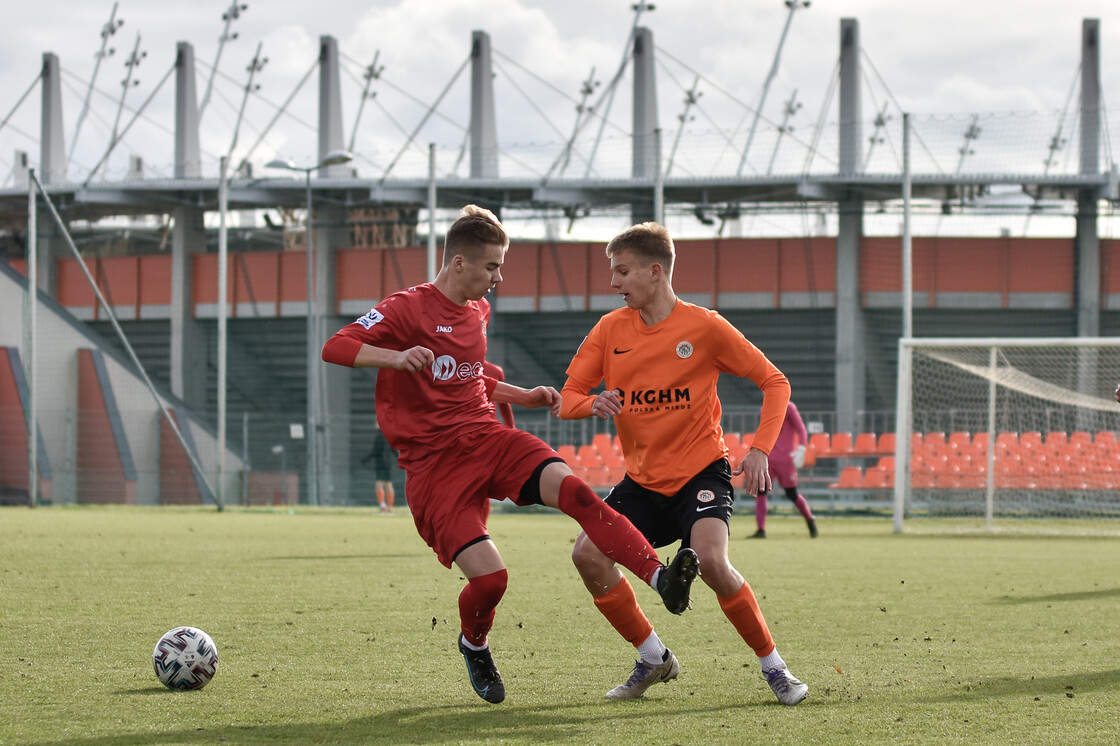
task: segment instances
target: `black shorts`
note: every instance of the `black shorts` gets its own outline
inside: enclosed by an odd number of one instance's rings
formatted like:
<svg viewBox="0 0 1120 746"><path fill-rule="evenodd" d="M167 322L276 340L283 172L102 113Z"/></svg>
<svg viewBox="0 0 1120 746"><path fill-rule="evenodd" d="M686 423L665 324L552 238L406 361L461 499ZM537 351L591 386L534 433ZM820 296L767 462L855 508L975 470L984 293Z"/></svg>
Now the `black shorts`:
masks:
<svg viewBox="0 0 1120 746"><path fill-rule="evenodd" d="M668 545L678 540L682 540L682 548L690 546L690 536L693 523L702 518L718 518L728 525L733 508L734 492L731 482L731 469L727 460L722 458L711 464L685 484L675 495L666 496L640 486L627 475L606 497L605 502L630 520L655 548Z"/></svg>

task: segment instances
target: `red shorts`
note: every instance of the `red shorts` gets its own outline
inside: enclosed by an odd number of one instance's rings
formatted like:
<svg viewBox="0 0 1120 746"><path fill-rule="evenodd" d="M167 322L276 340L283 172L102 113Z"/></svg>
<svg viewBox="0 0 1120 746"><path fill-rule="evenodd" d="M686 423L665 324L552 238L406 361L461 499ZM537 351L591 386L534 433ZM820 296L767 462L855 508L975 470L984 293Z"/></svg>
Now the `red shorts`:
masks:
<svg viewBox="0 0 1120 746"><path fill-rule="evenodd" d="M494 421L468 436L459 439L440 452L406 465L406 498L419 534L436 553L440 563L450 568L457 553L468 545L488 535L487 524L491 499L509 499L519 505L521 489L539 465L549 459L558 459L557 453L548 445L535 436Z"/></svg>

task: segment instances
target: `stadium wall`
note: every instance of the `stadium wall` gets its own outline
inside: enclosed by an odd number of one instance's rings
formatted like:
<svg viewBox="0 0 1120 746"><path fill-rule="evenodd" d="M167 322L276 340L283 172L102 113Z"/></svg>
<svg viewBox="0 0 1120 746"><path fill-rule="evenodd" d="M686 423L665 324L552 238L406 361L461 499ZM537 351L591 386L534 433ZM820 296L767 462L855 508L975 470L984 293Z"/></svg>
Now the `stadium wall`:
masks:
<svg viewBox="0 0 1120 746"><path fill-rule="evenodd" d="M91 484L81 474L82 455L111 435L128 443L135 483L135 495L127 485L128 477L123 477L119 489L112 494L101 494L93 501L150 504L159 503L159 448L158 425L162 414L133 365L66 309L40 291L36 353L38 358L39 377L32 383L38 401L39 423L43 451L53 469L53 500L57 503L77 502ZM24 359L24 304L27 280L5 264L0 262L0 347L17 348ZM217 435L203 417L186 411L182 404L164 390L158 392L165 406L176 408L180 415L190 419L199 459L209 475L217 476ZM82 405L82 391L90 395L110 391L117 405L116 433L99 429L92 444L82 439L81 419L95 416ZM238 494L242 462L240 454L227 450L227 494ZM84 382L80 371L83 354L88 355L91 366L95 357L101 357L101 369L93 379L89 370ZM95 461L88 468L108 468L113 466ZM120 466L122 457L118 449L115 462Z"/></svg>

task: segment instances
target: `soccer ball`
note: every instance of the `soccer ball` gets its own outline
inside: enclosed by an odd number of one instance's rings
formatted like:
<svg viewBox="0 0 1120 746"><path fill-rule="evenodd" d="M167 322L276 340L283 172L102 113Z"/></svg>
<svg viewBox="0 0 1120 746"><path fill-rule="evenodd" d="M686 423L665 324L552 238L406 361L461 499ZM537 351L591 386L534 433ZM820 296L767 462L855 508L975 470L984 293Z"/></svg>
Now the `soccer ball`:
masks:
<svg viewBox="0 0 1120 746"><path fill-rule="evenodd" d="M153 663L155 674L163 684L172 689L202 689L215 675L219 660L216 647L211 637L205 632L197 628L184 626L172 629L162 636L154 648Z"/></svg>

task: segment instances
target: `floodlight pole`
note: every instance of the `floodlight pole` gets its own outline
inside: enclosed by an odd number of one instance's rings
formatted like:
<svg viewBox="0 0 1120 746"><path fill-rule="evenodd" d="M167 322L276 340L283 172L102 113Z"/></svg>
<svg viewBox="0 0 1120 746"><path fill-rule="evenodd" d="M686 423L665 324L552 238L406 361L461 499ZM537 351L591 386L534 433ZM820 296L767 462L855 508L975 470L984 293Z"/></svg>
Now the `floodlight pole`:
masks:
<svg viewBox="0 0 1120 746"><path fill-rule="evenodd" d="M323 167L342 164L351 161L354 157L347 151L332 151L313 167L298 167L289 161L275 160L268 162L265 167L282 169L303 173L305 178L306 228L306 326L307 384L306 396L307 402L306 425L308 489L308 502L312 505L319 505L317 434L317 397L318 359L316 341L316 323L314 303L312 216L313 208L313 198L311 186L311 173Z"/></svg>
<svg viewBox="0 0 1120 746"><path fill-rule="evenodd" d="M218 407L217 420L218 442L218 470L217 491L219 504L225 505L225 482L227 439L228 317L228 177L229 156L221 156L219 163L219 200L218 305L217 334L218 354L218 382L217 389Z"/></svg>
<svg viewBox="0 0 1120 746"><path fill-rule="evenodd" d="M308 168L303 170L305 175L306 220L305 224L306 246L306 300L307 408L307 436L308 500L311 505L318 505L318 469L316 401L316 391L317 369L315 351L315 339L313 261L312 215L313 206L311 184L311 173L314 168Z"/></svg>
<svg viewBox="0 0 1120 746"><path fill-rule="evenodd" d="M429 143L428 205L428 220L427 263L428 282L434 282L438 271L436 260L437 243L435 230L436 222L437 197L436 176L436 148L435 143Z"/></svg>
<svg viewBox="0 0 1120 746"><path fill-rule="evenodd" d="M909 113L903 113L903 179L902 186L903 208L902 255L902 314L903 320L902 337L909 338L913 336L912 304L913 288L912 251L912 230L911 226L912 208L911 132L911 119Z"/></svg>
<svg viewBox="0 0 1120 746"><path fill-rule="evenodd" d="M37 419L38 384L40 379L38 375L36 350L37 322L37 271L38 263L37 240L37 209L36 180L34 169L30 169L28 184L29 194L27 232L27 324L28 330L25 344L27 356L27 371L26 376L28 395L27 425L29 478L28 487L28 503L30 507L36 507L38 486Z"/></svg>

